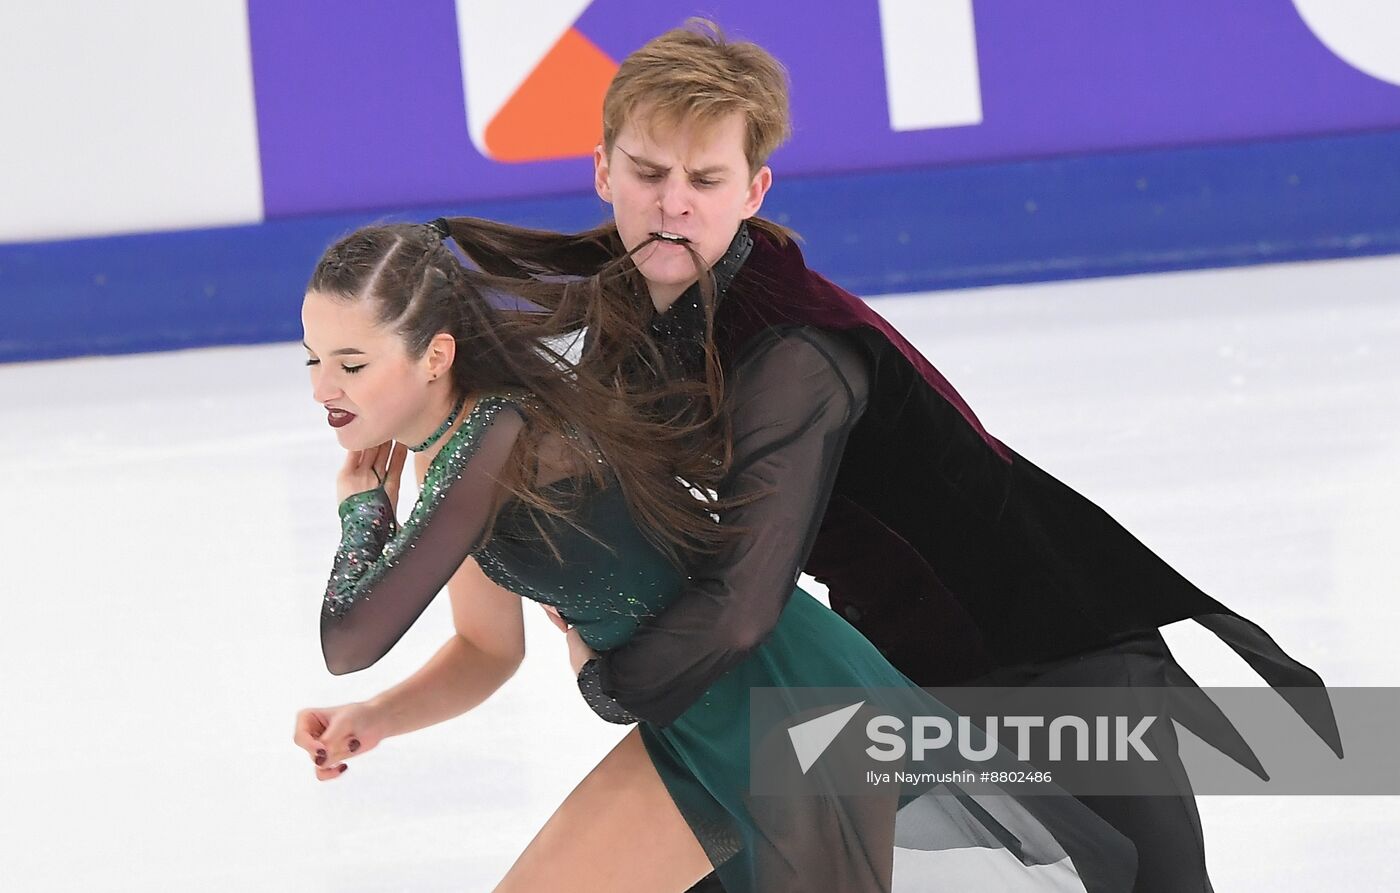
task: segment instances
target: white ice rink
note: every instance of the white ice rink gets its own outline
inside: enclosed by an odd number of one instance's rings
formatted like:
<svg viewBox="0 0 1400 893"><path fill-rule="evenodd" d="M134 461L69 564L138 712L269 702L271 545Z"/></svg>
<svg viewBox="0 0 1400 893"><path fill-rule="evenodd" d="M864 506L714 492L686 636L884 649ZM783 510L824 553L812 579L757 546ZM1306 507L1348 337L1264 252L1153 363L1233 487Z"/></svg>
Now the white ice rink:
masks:
<svg viewBox="0 0 1400 893"><path fill-rule="evenodd" d="M341 454L310 395L299 345L279 345L0 366L0 467L5 468L0 552L0 891L488 891L566 794L625 731L597 720L576 696L560 635L532 605L526 613L529 655L518 675L480 710L353 757L344 777L318 783L307 755L290 741L297 709L365 699L411 674L452 634L446 598L439 598L390 655L363 673L332 678L322 663L317 629L321 595L338 535L333 480ZM1100 504L1205 590L1260 624L1333 686L1400 684L1400 294L1400 257L936 293L874 302L952 379L992 433ZM1400 813L1395 797L1201 797L1211 875L1218 891L1400 890L1395 849ZM1202 685L1255 684L1252 673L1212 637L1187 622L1166 630L1181 661Z"/></svg>

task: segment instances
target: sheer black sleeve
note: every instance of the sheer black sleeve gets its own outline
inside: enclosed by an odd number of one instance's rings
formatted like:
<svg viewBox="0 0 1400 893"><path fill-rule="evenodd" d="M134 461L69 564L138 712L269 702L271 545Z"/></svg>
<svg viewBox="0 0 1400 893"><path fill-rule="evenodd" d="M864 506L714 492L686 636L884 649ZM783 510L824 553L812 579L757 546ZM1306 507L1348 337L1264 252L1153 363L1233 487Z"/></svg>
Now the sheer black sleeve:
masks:
<svg viewBox="0 0 1400 893"><path fill-rule="evenodd" d="M767 492L761 499L729 512L725 520L747 531L722 551L694 568L684 590L667 609L641 626L627 643L600 656L586 681L597 689L588 700L598 714L608 719L622 711L658 725L669 724L770 634L776 624L810 551L829 498L849 432L866 407L870 376L862 355L838 335L811 328L791 328L767 333L737 363L729 384L734 405L734 464L722 496ZM601 705L598 693L615 701Z"/></svg>
<svg viewBox="0 0 1400 893"><path fill-rule="evenodd" d="M418 502L401 530L397 529L383 487L352 496L341 504L342 539L321 607L321 642L327 669L337 676L373 666L405 634L481 540L499 494L498 479L525 421L515 405L483 397L483 405L476 407L463 424L469 430L457 432L429 466Z"/></svg>

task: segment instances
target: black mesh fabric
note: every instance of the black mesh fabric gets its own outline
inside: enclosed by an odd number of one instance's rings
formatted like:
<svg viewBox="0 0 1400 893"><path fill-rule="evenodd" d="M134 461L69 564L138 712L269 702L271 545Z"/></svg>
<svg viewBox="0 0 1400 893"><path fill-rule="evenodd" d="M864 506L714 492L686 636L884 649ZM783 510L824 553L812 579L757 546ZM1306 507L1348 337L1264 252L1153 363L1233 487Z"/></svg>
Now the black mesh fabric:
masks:
<svg viewBox="0 0 1400 893"><path fill-rule="evenodd" d="M662 726L684 711L718 678L738 663L772 631L792 591L819 529L848 434L865 407L870 379L861 356L838 336L812 329L794 328L764 335L737 363L729 387L745 395L733 411L734 464L724 495L766 494L761 499L731 511L724 520L747 532L723 551L694 567L680 597L663 613L639 629L628 643L604 656L597 667L601 689L629 712Z"/></svg>
<svg viewBox="0 0 1400 893"><path fill-rule="evenodd" d="M524 423L520 413L505 407L488 413L476 412L463 425L480 425L481 431L460 447L471 452L457 473L440 481L430 472L424 490L438 492L424 500L405 523L404 535L391 541L387 530L379 543L367 544L363 554L347 556L345 544L337 557L328 594L337 598L342 607L332 612L330 600L323 606L321 625L322 648L327 668L336 675L359 671L374 664L398 642L482 539L497 495L497 481ZM396 544L403 544L395 553L381 554ZM381 489L372 492L388 500ZM425 504L436 499L430 512Z"/></svg>

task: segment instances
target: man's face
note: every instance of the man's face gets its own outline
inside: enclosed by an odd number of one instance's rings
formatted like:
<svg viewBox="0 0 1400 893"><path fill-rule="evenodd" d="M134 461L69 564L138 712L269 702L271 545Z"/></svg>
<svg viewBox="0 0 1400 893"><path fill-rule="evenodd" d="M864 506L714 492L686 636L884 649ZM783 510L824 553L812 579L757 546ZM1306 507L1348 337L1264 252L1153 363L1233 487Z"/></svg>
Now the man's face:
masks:
<svg viewBox="0 0 1400 893"><path fill-rule="evenodd" d="M756 214L771 183L771 171L765 166L751 175L745 151L745 120L737 111L705 128L686 122L668 129L650 125L645 115L636 115L617 133L611 153L595 148L595 187L600 197L612 205L615 221L625 248L631 250L658 233L686 240L711 266L723 256L742 221ZM663 311L697 279L695 264L685 246L672 241L657 241L638 252L633 258L648 284L654 304Z"/></svg>

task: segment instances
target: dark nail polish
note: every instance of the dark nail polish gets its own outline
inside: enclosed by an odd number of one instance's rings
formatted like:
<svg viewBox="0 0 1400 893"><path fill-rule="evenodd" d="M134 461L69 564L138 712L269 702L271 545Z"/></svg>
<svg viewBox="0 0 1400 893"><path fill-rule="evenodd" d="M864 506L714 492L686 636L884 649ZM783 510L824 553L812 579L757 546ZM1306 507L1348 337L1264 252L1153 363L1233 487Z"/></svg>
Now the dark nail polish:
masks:
<svg viewBox="0 0 1400 893"><path fill-rule="evenodd" d="M314 760L315 764L319 766L323 766L327 759L327 755L323 752L318 752L318 754Z"/></svg>
<svg viewBox="0 0 1400 893"><path fill-rule="evenodd" d="M351 753L357 752L360 747L360 742L356 739L352 738L348 744L348 748Z"/></svg>
<svg viewBox="0 0 1400 893"><path fill-rule="evenodd" d="M348 768L348 764L341 764L339 768L338 767L338 772L343 774Z"/></svg>

